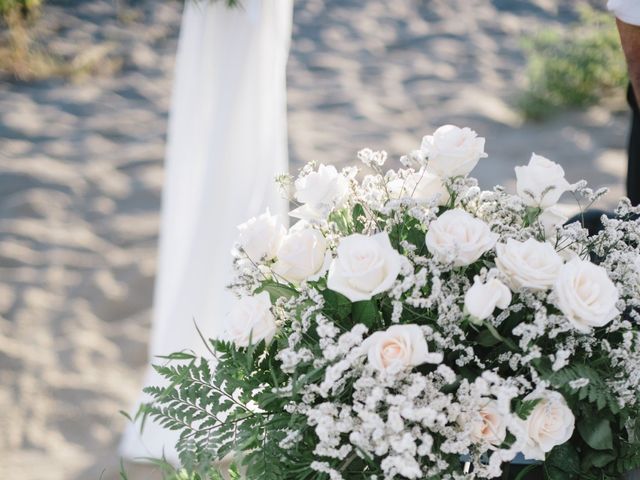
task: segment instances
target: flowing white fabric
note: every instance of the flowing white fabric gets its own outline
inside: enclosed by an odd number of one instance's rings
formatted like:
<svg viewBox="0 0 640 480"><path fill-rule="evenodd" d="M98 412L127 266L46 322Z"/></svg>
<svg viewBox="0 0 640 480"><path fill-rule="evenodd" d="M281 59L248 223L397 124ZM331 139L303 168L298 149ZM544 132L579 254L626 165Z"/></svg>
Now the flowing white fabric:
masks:
<svg viewBox="0 0 640 480"><path fill-rule="evenodd" d="M608 9L614 13L619 19L626 23L633 25L640 25L640 0L609 0L607 5Z"/></svg>
<svg viewBox="0 0 640 480"><path fill-rule="evenodd" d="M150 349L151 362L159 363L155 357L186 349L202 354L206 352L193 323L194 318L205 337L217 336L232 299L226 288L232 277L230 251L236 238L238 224L270 207L273 212L285 212L285 202L281 199L273 180L276 175L287 171L286 106L285 72L291 33L292 0L243 0L241 8L229 9L223 1L203 0L199 2L188 1L183 16L177 59L169 127L162 209L159 254ZM165 456L171 463L177 463L175 448L176 435L148 421L141 435L138 426L131 425L125 433L120 450L125 459ZM144 385L159 385L162 379L150 368Z"/></svg>

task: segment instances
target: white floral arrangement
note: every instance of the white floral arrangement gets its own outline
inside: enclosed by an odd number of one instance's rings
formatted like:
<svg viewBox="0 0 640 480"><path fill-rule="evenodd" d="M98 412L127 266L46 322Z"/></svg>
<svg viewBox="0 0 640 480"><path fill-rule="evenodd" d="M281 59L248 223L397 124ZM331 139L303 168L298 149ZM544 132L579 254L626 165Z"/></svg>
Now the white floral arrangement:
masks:
<svg viewBox="0 0 640 480"><path fill-rule="evenodd" d="M235 254L237 307L230 313L224 338L210 341L211 358L198 358L185 351L172 356L173 362L156 368L168 379L168 386L147 389L154 400L141 412L182 433L178 446L186 478L315 479L448 479L505 477L512 464L525 460L518 478L583 479L615 479L640 466L640 209L621 200L613 218L603 218L603 229L592 237L579 221L569 224L556 205L562 194L571 193L584 210L606 192L587 189L585 181L569 184L560 165L534 153L528 165L516 168L517 196L499 187L483 192L469 173L485 155L485 140L470 129L446 125L424 138L420 149L400 159L403 169L382 171L388 154L365 149L357 154L370 173L361 175L358 169L309 164L295 180L285 176L278 180L298 205L290 215L301 220L288 229L269 211L241 225Z"/></svg>

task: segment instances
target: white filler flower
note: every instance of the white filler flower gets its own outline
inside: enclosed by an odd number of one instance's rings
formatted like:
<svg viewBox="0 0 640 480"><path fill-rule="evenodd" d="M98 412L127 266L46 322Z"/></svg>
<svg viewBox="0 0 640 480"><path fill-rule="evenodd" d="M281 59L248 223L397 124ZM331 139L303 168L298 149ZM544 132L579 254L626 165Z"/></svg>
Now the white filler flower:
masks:
<svg viewBox="0 0 640 480"><path fill-rule="evenodd" d="M464 304L467 311L473 320L481 321L489 317L497 307L501 309L506 309L512 301L512 295L510 289L499 280L493 279L483 283L476 278L473 286L466 293L464 299Z"/></svg>
<svg viewBox="0 0 640 480"><path fill-rule="evenodd" d="M238 243L250 259L254 261L273 259L276 255L286 231L284 227L280 222L277 216L272 215L268 209L266 212L257 217L254 217L237 227L239 232Z"/></svg>
<svg viewBox="0 0 640 480"><path fill-rule="evenodd" d="M362 347L367 354L369 363L375 368L381 371L392 369L398 369L420 365L424 363L442 363L442 354L436 353L429 353L428 346L423 333L418 325L412 324L396 325L390 327L385 331L376 332L364 340Z"/></svg>
<svg viewBox="0 0 640 480"><path fill-rule="evenodd" d="M396 279L401 269L402 256L392 247L387 233L383 232L372 236L353 234L342 239L337 249L337 256L330 265L327 287L344 295L353 302L371 299L374 295L388 290Z"/></svg>
<svg viewBox="0 0 640 480"><path fill-rule="evenodd" d="M325 217L332 208L339 207L344 203L348 196L349 192L349 184L347 178L338 172L336 168L332 165L328 166L321 164L318 168L318 170L298 178L295 182L295 198L304 205L294 210L290 213L293 217L311 220Z"/></svg>
<svg viewBox="0 0 640 480"><path fill-rule="evenodd" d="M534 290L545 290L551 288L556 280L563 264L563 260L550 243L537 241L531 238L523 242L512 239L508 239L506 243L496 245L496 264L499 269L507 277L512 288L526 288Z"/></svg>
<svg viewBox="0 0 640 480"><path fill-rule="evenodd" d="M518 194L522 199L526 205L545 209L556 204L561 196L570 186L565 177L565 173L562 167L558 164L544 157L533 153L528 165L515 167L517 182L516 188Z"/></svg>
<svg viewBox="0 0 640 480"><path fill-rule="evenodd" d="M274 264L273 269L277 274L292 283L298 283L310 279L314 279L322 272L327 256L327 243L325 238L320 231L312 228L299 228L293 227L284 239L278 251L276 263Z"/></svg>
<svg viewBox="0 0 640 480"><path fill-rule="evenodd" d="M263 340L270 343L277 331L277 327L274 316L271 311L271 304L268 292L262 292L256 295L241 298L236 304L227 317L227 329L226 327L227 338L233 342L239 347L247 347L251 344L256 344Z"/></svg>
<svg viewBox="0 0 640 480"><path fill-rule="evenodd" d="M485 139L477 136L476 132L467 127L462 128L452 125L445 125L438 128L433 135L425 136L422 141L421 150L428 158L428 169L444 178L449 178L459 176L464 176L471 172L481 158L488 157L484 151Z"/></svg>
<svg viewBox="0 0 640 480"><path fill-rule="evenodd" d="M571 438L575 425L575 417L562 395L554 391L545 391L528 395L524 400L540 400L526 420L523 422L528 438L522 452L527 459L544 460L545 454L552 450L555 446L564 444Z"/></svg>
<svg viewBox="0 0 640 480"><path fill-rule="evenodd" d="M616 305L619 295L616 286L609 278L605 269L588 261L575 258L563 266L555 283L554 290L557 296L558 306L574 327L581 332L587 333L591 331L592 327L601 327L607 324L619 314Z"/></svg>
<svg viewBox="0 0 640 480"><path fill-rule="evenodd" d="M426 246L430 253L438 260L444 263L452 262L456 266L465 266L473 263L494 246L498 238L497 234L491 232L489 226L483 221L460 209L454 209L447 211L429 224L428 231L425 237Z"/></svg>

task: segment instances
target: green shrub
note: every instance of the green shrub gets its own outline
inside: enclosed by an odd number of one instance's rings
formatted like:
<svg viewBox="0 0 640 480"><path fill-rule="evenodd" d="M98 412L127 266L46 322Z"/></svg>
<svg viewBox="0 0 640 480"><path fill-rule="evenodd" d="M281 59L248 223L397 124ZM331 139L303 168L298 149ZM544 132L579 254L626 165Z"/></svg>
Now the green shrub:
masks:
<svg viewBox="0 0 640 480"><path fill-rule="evenodd" d="M0 0L0 14L4 15L8 14L12 12L18 12L24 15L27 15L37 10L42 4L42 0Z"/></svg>
<svg viewBox="0 0 640 480"><path fill-rule="evenodd" d="M528 86L518 100L518 107L528 119L542 119L561 109L569 107L582 107L596 103L605 94L625 85L627 78L626 66L614 20L610 15L585 6L580 9L580 19L579 23L563 31L548 29L524 41L524 46L527 57L527 70Z"/></svg>

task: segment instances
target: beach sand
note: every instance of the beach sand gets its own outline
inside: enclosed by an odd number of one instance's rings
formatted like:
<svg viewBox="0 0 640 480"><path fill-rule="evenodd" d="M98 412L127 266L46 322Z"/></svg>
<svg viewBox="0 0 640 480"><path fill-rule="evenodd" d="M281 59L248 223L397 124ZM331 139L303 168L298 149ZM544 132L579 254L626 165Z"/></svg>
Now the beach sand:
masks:
<svg viewBox="0 0 640 480"><path fill-rule="evenodd" d="M52 49L70 56L96 45L106 48L110 59L122 65L120 71L74 83L56 80L26 83L0 78L0 479L41 480L116 480L119 466L117 446L126 420L117 412L129 409L139 393L145 363L153 285L167 113L181 8L178 2L141 0L117 11L112 0L51 0L37 29ZM603 206L611 206L623 192L624 148L628 118L621 97L608 100L607 105L563 114L541 124L523 123L511 104L525 77L519 39L544 27L561 25L575 17L569 8L573 1L524 0L296 0L294 35L288 74L291 172L311 160L344 165L352 163L359 148L387 149L392 158L418 147L422 136L445 122L468 126L487 138L487 157L474 172L486 189L500 183L513 189L513 166L527 162L532 150L563 164L571 182L584 178L595 186L610 186L613 192ZM159 478L154 468L130 466L131 480Z"/></svg>

